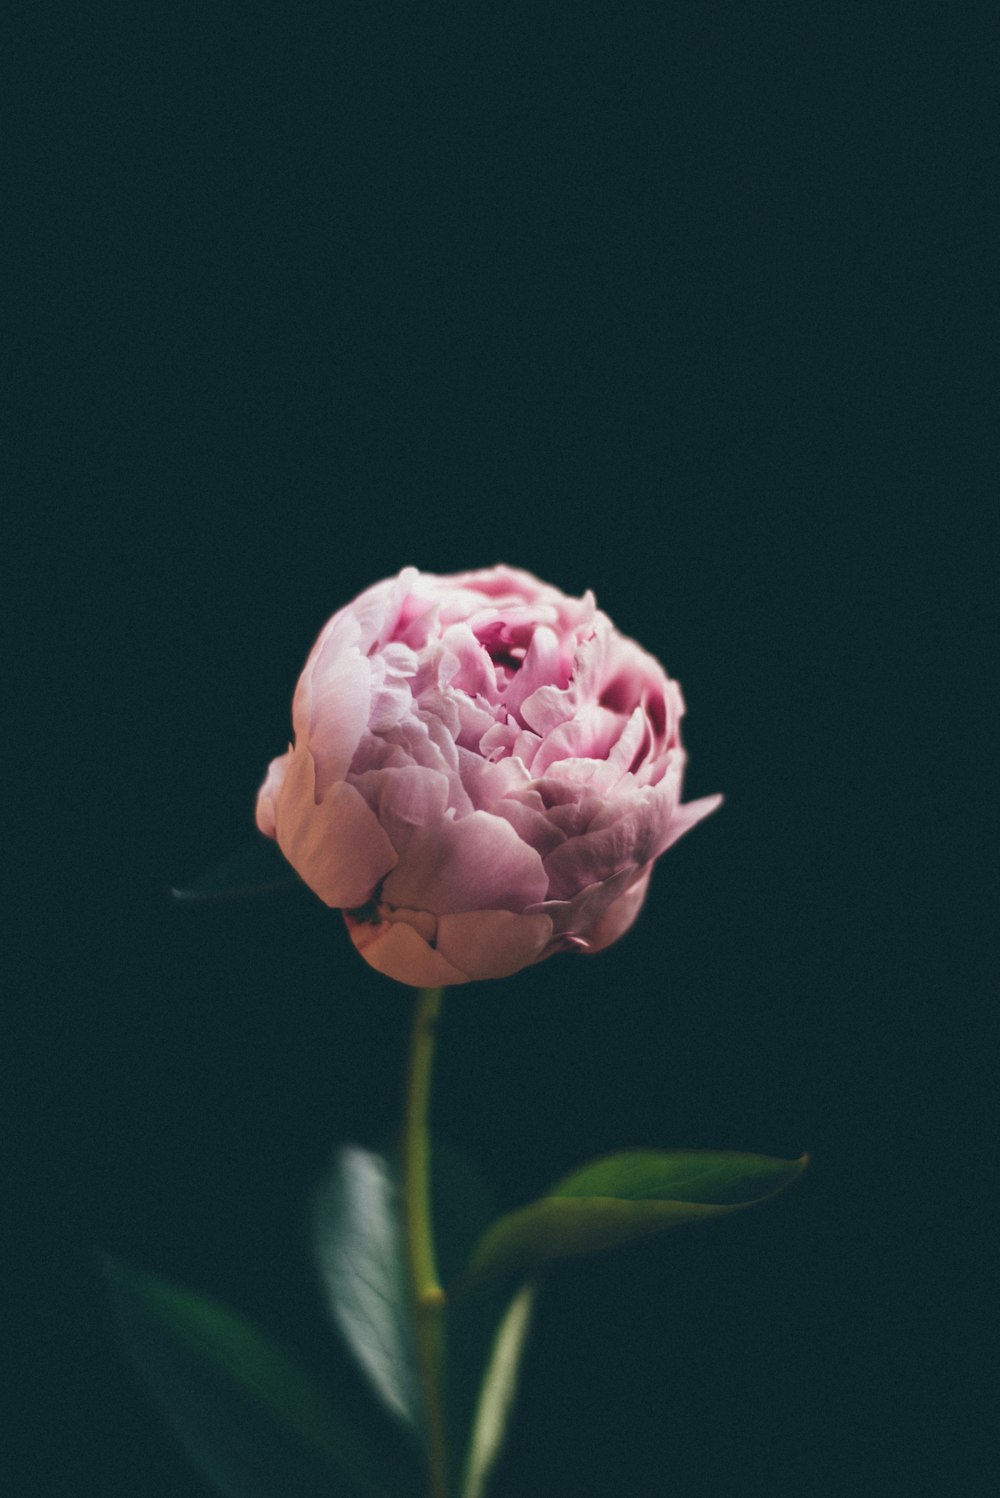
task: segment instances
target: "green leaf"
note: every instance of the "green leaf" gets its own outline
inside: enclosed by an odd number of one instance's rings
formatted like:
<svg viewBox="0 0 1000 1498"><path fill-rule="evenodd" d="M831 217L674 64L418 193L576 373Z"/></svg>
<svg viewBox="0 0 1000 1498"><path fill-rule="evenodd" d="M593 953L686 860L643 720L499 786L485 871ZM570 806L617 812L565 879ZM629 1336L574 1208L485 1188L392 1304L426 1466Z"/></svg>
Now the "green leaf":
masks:
<svg viewBox="0 0 1000 1498"><path fill-rule="evenodd" d="M395 1158L351 1146L335 1153L333 1171L314 1198L315 1249L329 1308L350 1349L383 1404L410 1430L421 1423L404 1256L399 1169ZM479 1293L448 1301L445 1313L449 1438L456 1469L475 1443L477 1479L481 1484L498 1448L502 1431L501 1366L511 1377L511 1329L503 1340L504 1358L497 1363L498 1327L512 1311L499 1286L485 1285ZM443 1281L456 1278L493 1214L478 1172L463 1156L438 1140L432 1141L432 1192L436 1258ZM495 1448L488 1448L486 1408L492 1412ZM484 1407L480 1389L486 1368L491 1391ZM522 1318L521 1338L527 1330L527 1317ZM472 1438L471 1431L482 1423L482 1432ZM506 1397L508 1406L513 1390L512 1381Z"/></svg>
<svg viewBox="0 0 1000 1498"><path fill-rule="evenodd" d="M321 1280L331 1315L368 1380L385 1407L405 1425L416 1428L419 1424L419 1396L410 1317L398 1180L395 1170L386 1157L353 1145L337 1151L331 1176L319 1187L314 1199L314 1241Z"/></svg>
<svg viewBox="0 0 1000 1498"><path fill-rule="evenodd" d="M475 1246L459 1288L461 1292L490 1278L534 1270L546 1262L608 1248L690 1223L718 1217L766 1199L790 1184L806 1166L807 1157L792 1161L732 1152L698 1151L635 1151L597 1159L567 1176L542 1198L495 1221Z"/></svg>
<svg viewBox="0 0 1000 1498"><path fill-rule="evenodd" d="M693 1204L744 1206L760 1201L789 1185L806 1167L808 1156L791 1161L744 1153L701 1150L691 1151L647 1151L626 1152L598 1159L571 1172L550 1191L549 1196L576 1198L608 1195L635 1201L673 1200Z"/></svg>
<svg viewBox="0 0 1000 1498"><path fill-rule="evenodd" d="M513 1297L497 1330L489 1362L483 1380L468 1448L461 1491L462 1498L482 1498L490 1474L501 1448L514 1398L521 1360L530 1327L536 1289L534 1283L526 1283Z"/></svg>
<svg viewBox="0 0 1000 1498"><path fill-rule="evenodd" d="M175 900L184 903L202 903L241 899L274 891L299 883L298 879L272 840L260 835L241 845L223 860L207 869L189 885L170 889Z"/></svg>
<svg viewBox="0 0 1000 1498"><path fill-rule="evenodd" d="M367 1476L359 1445L316 1386L272 1341L241 1316L208 1297L178 1287L114 1261L107 1261L106 1270L121 1328L132 1357L164 1409L175 1432L197 1466L227 1498L311 1498L386 1498L385 1491Z"/></svg>

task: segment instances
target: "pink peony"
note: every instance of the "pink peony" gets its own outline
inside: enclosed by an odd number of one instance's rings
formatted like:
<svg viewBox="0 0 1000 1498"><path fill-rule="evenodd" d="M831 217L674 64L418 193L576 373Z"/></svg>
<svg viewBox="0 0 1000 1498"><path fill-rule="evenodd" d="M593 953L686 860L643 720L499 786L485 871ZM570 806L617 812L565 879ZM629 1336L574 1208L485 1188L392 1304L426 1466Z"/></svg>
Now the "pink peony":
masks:
<svg viewBox="0 0 1000 1498"><path fill-rule="evenodd" d="M313 647L293 698L294 747L271 764L257 801L257 824L325 903L343 911L354 944L373 968L411 986L437 986L507 976L560 950L600 951L630 928L643 903L654 859L720 803L718 795L680 805L684 754L678 729L684 706L679 687L639 645L619 634L590 594L572 599L523 570L501 566L443 577L410 568L371 587L329 621Z"/></svg>

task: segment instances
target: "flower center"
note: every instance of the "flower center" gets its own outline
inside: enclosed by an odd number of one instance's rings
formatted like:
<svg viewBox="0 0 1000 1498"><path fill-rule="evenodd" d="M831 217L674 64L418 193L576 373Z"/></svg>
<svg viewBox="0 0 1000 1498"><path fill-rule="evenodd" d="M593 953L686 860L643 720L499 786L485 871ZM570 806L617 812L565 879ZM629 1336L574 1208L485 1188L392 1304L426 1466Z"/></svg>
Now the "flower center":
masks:
<svg viewBox="0 0 1000 1498"><path fill-rule="evenodd" d="M526 652L522 648L505 646L502 642L498 642L491 646L487 646L488 654L495 667L502 668L512 675L516 673L522 664Z"/></svg>

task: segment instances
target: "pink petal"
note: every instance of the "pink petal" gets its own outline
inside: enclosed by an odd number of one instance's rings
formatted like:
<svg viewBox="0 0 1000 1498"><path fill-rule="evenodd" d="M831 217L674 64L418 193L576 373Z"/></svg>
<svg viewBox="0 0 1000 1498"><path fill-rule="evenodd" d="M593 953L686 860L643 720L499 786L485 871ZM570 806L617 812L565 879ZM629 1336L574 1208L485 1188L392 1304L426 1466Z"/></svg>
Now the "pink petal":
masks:
<svg viewBox="0 0 1000 1498"><path fill-rule="evenodd" d="M442 668L441 679L443 684L463 692L473 698L481 696L493 702L496 696L496 675L492 660L475 636L467 623L463 621L447 627L442 639Z"/></svg>
<svg viewBox="0 0 1000 1498"><path fill-rule="evenodd" d="M375 770L350 778L350 782L362 795L398 854L403 855L416 828L436 824L445 818L449 799L449 778L444 772L410 764L404 767Z"/></svg>
<svg viewBox="0 0 1000 1498"><path fill-rule="evenodd" d="M316 781L320 797L331 784L344 779L368 722L372 694L371 671L368 661L354 646L346 647L332 637L320 651L312 668L308 724L296 721L297 743L305 742L313 754L316 766Z"/></svg>
<svg viewBox="0 0 1000 1498"><path fill-rule="evenodd" d="M538 960L552 936L552 920L544 914L522 915L500 910L479 910L460 914L443 915L438 922L437 945L439 953L474 979L500 978L514 973Z"/></svg>
<svg viewBox="0 0 1000 1498"><path fill-rule="evenodd" d="M503 696L504 705L509 713L517 714L523 702L542 686L557 683L563 685L558 638L553 630L545 626L540 626L535 631L521 666L511 681Z"/></svg>
<svg viewBox="0 0 1000 1498"><path fill-rule="evenodd" d="M607 912L642 876L642 871L630 866L605 880L593 883L582 888L569 899L555 899L546 901L531 909L530 914L543 913L549 916L552 922L554 937L559 941L572 937L581 946L589 949L591 938L603 920Z"/></svg>
<svg viewBox="0 0 1000 1498"><path fill-rule="evenodd" d="M377 924L354 920L345 912L345 921L353 943L367 963L377 971L402 983L417 987L455 986L469 981L469 976L451 964L405 921L382 921Z"/></svg>
<svg viewBox="0 0 1000 1498"><path fill-rule="evenodd" d="M309 750L298 746L290 756L281 796L277 803L276 834L281 851L307 884L328 905L341 908L359 907L368 901L380 879L396 864L397 855L380 824L357 790L342 781L332 787L317 805L315 797L315 771Z"/></svg>
<svg viewBox="0 0 1000 1498"><path fill-rule="evenodd" d="M549 883L538 852L524 844L507 821L488 813L478 811L458 820L443 819L437 826L416 829L408 842L406 854L387 879L382 896L388 904L428 910L441 915L484 909L519 911L545 897Z"/></svg>
<svg viewBox="0 0 1000 1498"><path fill-rule="evenodd" d="M534 848L543 860L565 840L565 836L554 822L544 814L512 796L497 802L494 807L495 814L509 822L523 842Z"/></svg>
<svg viewBox="0 0 1000 1498"><path fill-rule="evenodd" d="M366 727L373 733L384 734L394 727L412 710L412 697L407 673L394 670L384 654L370 658L369 663L371 700ZM388 647L397 650L404 647Z"/></svg>
<svg viewBox="0 0 1000 1498"><path fill-rule="evenodd" d="M258 793L256 808L256 823L262 834L275 839L276 811L277 803L280 796L292 750L291 747L287 753L271 761L265 780Z"/></svg>
<svg viewBox="0 0 1000 1498"><path fill-rule="evenodd" d="M533 761L533 771L538 777L546 774L587 781L597 768L595 761L603 762L620 736L623 725L621 715L594 704L579 708L575 716L552 731L542 742Z"/></svg>
<svg viewBox="0 0 1000 1498"><path fill-rule="evenodd" d="M646 716L641 708L636 708L626 722L622 723L620 735L609 751L607 757L592 773L589 783L599 794L611 794L630 768L633 761L645 743L648 747L650 736Z"/></svg>
<svg viewBox="0 0 1000 1498"><path fill-rule="evenodd" d="M521 763L509 757L494 761L486 760L479 754L460 745L457 752L460 777L474 810L492 810L507 794L522 791L530 785L530 777Z"/></svg>
<svg viewBox="0 0 1000 1498"><path fill-rule="evenodd" d="M588 942L588 951L595 953L604 949L625 934L635 921L644 902L652 872L651 864L609 907L590 935Z"/></svg>
<svg viewBox="0 0 1000 1498"><path fill-rule="evenodd" d="M360 631L358 645L361 654L366 655L374 644L382 645L391 640L401 611L409 594L419 578L418 569L406 566L397 576L374 585L362 593L348 608L357 619Z"/></svg>
<svg viewBox="0 0 1000 1498"><path fill-rule="evenodd" d="M655 788L634 793L630 797L612 800L602 814L604 824L575 838L570 838L546 858L545 867L550 879L550 893L553 898L571 898L588 885L603 882L621 871L647 864L665 844L671 813L670 801Z"/></svg>
<svg viewBox="0 0 1000 1498"><path fill-rule="evenodd" d="M550 685L538 686L521 704L521 716L528 726L542 736L547 735L571 718L575 706L572 688L566 690Z"/></svg>
<svg viewBox="0 0 1000 1498"><path fill-rule="evenodd" d="M670 847L699 822L716 810L722 803L724 798L720 793L689 802L677 808L672 816L667 830L666 839L657 850L656 857Z"/></svg>

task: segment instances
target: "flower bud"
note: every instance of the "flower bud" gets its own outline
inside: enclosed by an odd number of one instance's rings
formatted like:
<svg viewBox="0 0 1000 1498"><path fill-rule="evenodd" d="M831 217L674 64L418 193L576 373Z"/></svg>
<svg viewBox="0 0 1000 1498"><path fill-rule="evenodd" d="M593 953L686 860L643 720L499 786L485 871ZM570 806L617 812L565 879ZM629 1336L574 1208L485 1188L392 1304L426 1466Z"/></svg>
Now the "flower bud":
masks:
<svg viewBox="0 0 1000 1498"><path fill-rule="evenodd" d="M257 801L257 823L322 901L343 911L354 945L375 969L412 986L450 985L509 975L560 950L600 951L631 927L643 903L654 859L721 802L717 795L682 805L681 691L655 659L617 631L589 593L576 600L523 571L501 566L447 577L407 569L367 590L330 620L315 643L294 694L294 745L271 765Z"/></svg>

